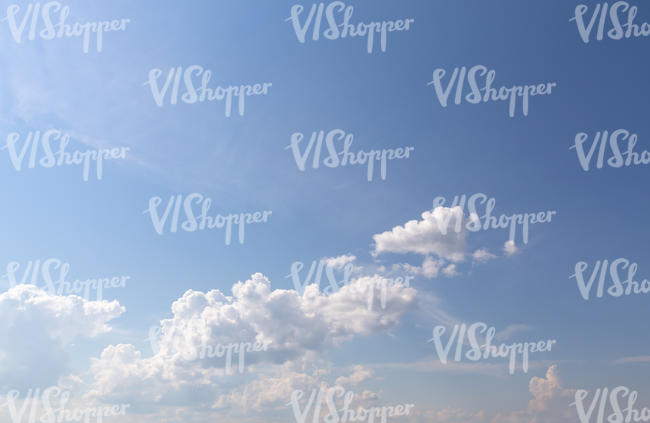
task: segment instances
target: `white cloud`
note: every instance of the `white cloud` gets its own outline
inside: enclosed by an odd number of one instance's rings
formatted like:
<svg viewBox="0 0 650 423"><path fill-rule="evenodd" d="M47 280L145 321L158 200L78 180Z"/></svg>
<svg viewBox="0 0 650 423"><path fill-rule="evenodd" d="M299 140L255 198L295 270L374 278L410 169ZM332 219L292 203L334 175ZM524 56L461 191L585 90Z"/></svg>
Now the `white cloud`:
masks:
<svg viewBox="0 0 650 423"><path fill-rule="evenodd" d="M206 292L188 291L172 305L173 318L162 321L158 352L147 359L132 345L108 346L98 359L93 359L91 369L94 379L91 396L109 399L113 401L127 400L139 403L174 404L228 407L227 398L241 404L257 407L279 400L277 395L294 387L294 383L285 380L289 373L290 380L304 378L286 370L286 366L325 351L357 336L370 335L388 330L398 325L403 315L415 306L415 290L398 284L386 287L386 305L384 310L380 305L381 295L375 294L373 307L368 309L368 294L370 289L376 289L378 277L362 277L328 296L320 293L316 285L307 286L302 297L294 290L271 290L269 279L258 273L245 282L237 282L232 289L232 296L227 296L216 290ZM186 351L200 349L202 344L210 345L256 341L268 343L268 351L245 353L246 367L252 364L259 368L270 368L272 373L257 381L251 379L252 373L227 375L224 370L225 358L192 356ZM278 393L272 393L266 382L283 389ZM364 374L360 371L350 377L350 381L360 379ZM279 367L285 368L281 375L276 374ZM233 354L233 364L236 368L237 355Z"/></svg>
<svg viewBox="0 0 650 423"><path fill-rule="evenodd" d="M0 348L3 358L0 364L0 386L19 390L24 387L51 386L67 371L68 347L77 336L94 337L112 330L108 323L119 316L126 310L116 301L88 301L78 296L62 296L52 295L32 285L17 285L0 295ZM40 371L33 371L36 366Z"/></svg>
<svg viewBox="0 0 650 423"><path fill-rule="evenodd" d="M454 263L449 263L442 259L438 259L428 256L425 257L421 266L416 266L406 263L404 263L397 266L407 272L416 275L422 275L429 279L438 277L440 273L448 277L458 276L460 274L457 270L457 265Z"/></svg>
<svg viewBox="0 0 650 423"><path fill-rule="evenodd" d="M306 392L318 388L320 383L318 378L312 374L298 372L286 369L282 369L279 375L269 376L264 375L248 384L237 387L230 392L220 395L217 400L212 406L213 408L224 409L234 408L248 412L249 410L260 411L264 409L275 409L287 411L286 403L290 400L293 390L299 390Z"/></svg>
<svg viewBox="0 0 650 423"><path fill-rule="evenodd" d="M350 387L369 379L374 372L362 366L354 366L350 375L337 378L333 386L322 378L327 375L320 369L305 373L284 366L277 376L263 376L247 385L238 387L230 393L220 396L213 408L253 411L248 414L263 417L263 421L271 421L270 416L274 411L283 416L279 421L287 421L287 413L293 414L288 404L294 392L301 391L307 398L316 391L321 390L326 393L329 388L335 387L353 394L351 403L355 406L368 406L379 399L381 393L374 392L366 389L358 392ZM305 397L300 405L307 414L313 416L315 404L309 407ZM323 395L320 407L322 412L321 417L325 418L328 408L327 397ZM337 396L334 400L338 409L343 407L343 399ZM294 416L290 416L289 420L294 420ZM309 417L306 421L312 421Z"/></svg>
<svg viewBox="0 0 650 423"><path fill-rule="evenodd" d="M373 236L374 244L373 257L383 253L395 253L402 254L413 253L426 256L421 267L405 264L399 265L405 270L414 274L420 274L428 278L435 278L441 273L448 277L459 276L458 264L464 261L469 255L472 259L474 264L487 262L498 257L484 248L479 248L470 254L467 250L466 239L468 232L466 228L467 221L479 219L475 214L469 217L464 216L461 207L449 208L440 206L431 211L422 212L422 220L411 220L400 226L395 226L390 230ZM515 254L518 250L513 241L507 241L504 247L506 255Z"/></svg>
<svg viewBox="0 0 650 423"><path fill-rule="evenodd" d="M445 264L444 260L437 260L431 257L425 257L422 266L421 271L424 276L428 278L433 278L437 277L441 268Z"/></svg>
<svg viewBox="0 0 650 423"><path fill-rule="evenodd" d="M374 374L374 370L368 368L360 365L358 365L353 367L353 373L349 376L342 376L336 379L336 384L343 386L357 385L362 382L371 378Z"/></svg>
<svg viewBox="0 0 650 423"><path fill-rule="evenodd" d="M504 251L507 256L510 256L516 254L519 250L519 248L518 248L513 240L508 240L504 245Z"/></svg>
<svg viewBox="0 0 650 423"><path fill-rule="evenodd" d="M446 276L450 277L459 275L459 274L456 269L456 264L452 264L454 263L447 265L442 271Z"/></svg>
<svg viewBox="0 0 650 423"><path fill-rule="evenodd" d="M375 243L374 255L385 253L415 253L425 255L434 255L455 262L464 260L466 230L463 223L465 219L461 208L436 207L433 211L426 211L421 214L422 220L410 220L402 226L396 226L391 230L372 236ZM460 222L459 230L456 232L456 222Z"/></svg>
<svg viewBox="0 0 650 423"><path fill-rule="evenodd" d="M472 255L473 260L477 262L482 263L486 262L497 257L497 256L489 252L488 250L484 249L477 249Z"/></svg>
<svg viewBox="0 0 650 423"><path fill-rule="evenodd" d="M547 371L545 377L533 377L530 381L529 386L529 390L535 399L530 400L526 411L513 412L509 415L505 414L500 414L493 419L493 423L568 423L576 421L575 409L569 406L574 401L575 390L564 388L560 379L557 366L553 365Z"/></svg>
<svg viewBox="0 0 650 423"><path fill-rule="evenodd" d="M346 254L340 256L329 258L324 259L326 265L338 270L340 270L344 268L346 264L355 262L358 258L355 256L350 254Z"/></svg>
<svg viewBox="0 0 650 423"><path fill-rule="evenodd" d="M436 259L430 256L425 257L421 266L415 266L408 263L403 263L396 265L394 265L394 269L401 269L408 273L416 275L422 275L429 279L437 277L444 266L446 262L441 259Z"/></svg>

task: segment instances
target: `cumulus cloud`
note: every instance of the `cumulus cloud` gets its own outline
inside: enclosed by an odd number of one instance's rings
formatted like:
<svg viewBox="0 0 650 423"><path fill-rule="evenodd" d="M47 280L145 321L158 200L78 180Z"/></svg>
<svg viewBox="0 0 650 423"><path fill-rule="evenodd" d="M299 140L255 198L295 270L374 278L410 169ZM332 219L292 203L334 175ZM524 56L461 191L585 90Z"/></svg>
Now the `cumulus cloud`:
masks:
<svg viewBox="0 0 650 423"><path fill-rule="evenodd" d="M460 207L449 208L440 206L431 211L426 211L421 214L422 220L412 220L400 226L396 226L391 230L372 236L375 243L373 254L377 255L383 253L415 253L425 255L434 255L454 262L463 261L465 253L465 244L466 232L463 213ZM456 232L456 221L461 223Z"/></svg>
<svg viewBox="0 0 650 423"><path fill-rule="evenodd" d="M248 342L259 342L268 345L268 351L245 353L246 365L275 366L299 361L312 354L317 354L353 338L386 331L398 325L403 315L414 307L416 290L399 284L383 285L384 295L378 291L374 296L372 307L368 307L369 292L377 288L377 277L364 277L353 281L330 295L321 294L316 285L308 285L301 297L295 290L271 290L270 280L258 272L245 282L238 282L232 288L232 296L227 296L218 290L206 292L188 291L172 305L173 318L162 320L156 354L146 358L132 345L110 346L90 365L94 380L91 396L100 396L116 401L126 398L136 401L171 404L182 402L190 395L198 403L214 405L215 398L222 398L216 407L224 407L226 398L237 398L237 402L257 406L273 402L272 393L261 393L262 387L266 392L270 388L250 379L250 374L237 374L230 380L224 368L225 358L187 354L208 345ZM289 388L294 384L277 380L273 383ZM349 380L358 380L362 375L360 370ZM271 374L265 378L287 378ZM238 359L233 352L233 364ZM248 399L238 398L237 392Z"/></svg>
<svg viewBox="0 0 650 423"><path fill-rule="evenodd" d="M480 248L471 253L467 250L467 223L479 219L475 214L468 217L464 215L461 207L450 207L439 206L431 211L422 212L421 220L411 220L402 225L395 226L390 230L373 236L374 244L372 255L376 257L384 253L393 253L402 254L413 253L425 256L422 266L416 266L408 264L400 265L407 271L414 274L420 274L428 278L435 278L441 274L450 277L459 275L458 264L464 262L469 256L474 264L487 262L498 257L484 248ZM514 242L508 241L503 248L507 256L515 254L518 250Z"/></svg>
<svg viewBox="0 0 650 423"><path fill-rule="evenodd" d="M574 400L575 390L563 387L558 370L557 365L552 365L547 371L545 377L534 377L530 380L529 389L534 398L529 401L527 410L516 412L509 414L499 414L494 418L493 423L567 423L576 421L575 409L571 408L570 405Z"/></svg>
<svg viewBox="0 0 650 423"><path fill-rule="evenodd" d="M535 398L529 402L529 410L536 413L546 413L556 408L560 409L566 407L573 398L576 390L565 389L562 385L557 365L553 365L547 370L545 378L533 377L529 384L529 389L531 393ZM555 404L559 407L554 407Z"/></svg>
<svg viewBox="0 0 650 423"><path fill-rule="evenodd" d="M518 248L513 240L508 240L504 245L504 251L507 256L510 256L516 254L519 250L519 248Z"/></svg>
<svg viewBox="0 0 650 423"><path fill-rule="evenodd" d="M384 310L379 305L380 295L375 295L372 300L378 303L371 310L367 306L369 295L377 289L377 277L361 277L328 296L320 293L316 285L308 285L301 297L295 290L271 290L269 279L258 273L245 282L238 282L232 287L233 296L226 296L216 289L207 293L188 291L171 306L175 318L163 321L163 333L170 333L172 327L178 327L183 333L192 325L200 332L195 338L197 342L204 335L219 343L246 341L260 341L270 344L270 350L282 361L310 350L319 350L337 345L357 334L366 335L390 328L397 324L401 315L409 309L414 302L415 290L398 284L386 286L387 304Z"/></svg>
<svg viewBox="0 0 650 423"><path fill-rule="evenodd" d="M445 260L432 258L434 257L427 256L425 257L421 266L415 266L408 263L403 263L393 266L408 273L415 275L422 275L427 278L434 278L438 276L441 270L446 264Z"/></svg>
<svg viewBox="0 0 650 423"><path fill-rule="evenodd" d="M126 310L116 301L88 301L76 295L64 296L52 295L32 285L17 285L0 295L0 354L3 358L0 362L0 386L9 389L33 388L54 385L67 369L68 348L77 336L92 338L112 330L108 323L119 316ZM38 372L33 371L35 366L39 368Z"/></svg>
<svg viewBox="0 0 650 423"><path fill-rule="evenodd" d="M438 259L429 256L425 257L421 266L416 266L406 263L400 264L398 267L409 273L416 275L422 275L429 279L438 277L440 273L448 277L458 276L460 274L457 270L457 265L454 263L449 263L442 259Z"/></svg>

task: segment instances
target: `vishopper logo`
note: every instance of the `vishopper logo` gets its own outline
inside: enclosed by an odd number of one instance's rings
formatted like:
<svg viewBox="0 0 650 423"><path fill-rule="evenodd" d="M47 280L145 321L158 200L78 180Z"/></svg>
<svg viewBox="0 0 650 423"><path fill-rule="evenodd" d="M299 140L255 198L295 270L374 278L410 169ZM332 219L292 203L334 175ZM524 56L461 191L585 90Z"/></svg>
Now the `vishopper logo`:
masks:
<svg viewBox="0 0 650 423"><path fill-rule="evenodd" d="M329 284L321 291L327 295L337 292L344 286L349 285L355 281L351 279L352 274L355 273L355 266L351 263L356 258L353 256L344 256L335 259L327 258L312 261L308 271L304 276L306 278L301 283L301 272L305 266L303 262L297 261L292 263L291 268L291 273L285 278L291 278L295 289L302 297L307 286L314 284L320 288L324 273ZM414 277L410 276L391 278L386 278L375 275L369 278L373 280L365 285L368 294L367 309L372 311L376 296L379 298L381 309L385 311L387 302L388 288L397 286L410 287L410 282ZM337 280L337 270L340 275L340 280ZM344 263L342 260L350 260Z"/></svg>
<svg viewBox="0 0 650 423"><path fill-rule="evenodd" d="M225 344L219 343L209 343L205 337L201 337L201 341L196 345L193 337L197 331L202 328L200 322L192 321L183 331L173 326L165 332L160 326L150 327L148 339L154 354L177 355L187 361L201 360L225 357L224 363L224 370L227 375L231 375L235 373L232 367L233 355L237 354L237 370L240 374L245 372L245 363L246 353L267 351L271 342L270 340L250 342L229 343Z"/></svg>
<svg viewBox="0 0 650 423"><path fill-rule="evenodd" d="M628 1L615 1L610 8L607 2L594 4L590 12L590 6L583 4L579 4L575 9L574 16L568 21L575 21L580 37L585 44L590 42L597 21L596 40L601 41L605 36L613 40L617 40L650 36L650 23L644 22L640 24L634 23L638 12L638 6L632 6ZM610 28L606 33L605 30L609 27ZM609 22L609 26L605 25Z"/></svg>
<svg viewBox="0 0 650 423"><path fill-rule="evenodd" d="M586 408L585 401L589 395L589 391L585 390L577 390L575 393L575 402L570 404L575 407L581 423L603 423L606 421L610 423L616 423L645 422L650 421L650 409L646 407L639 409L635 408L638 396L638 392L624 386L619 386L610 390L607 388L597 388ZM611 409L611 414L606 415L608 402ZM595 415L596 408L598 410Z"/></svg>
<svg viewBox="0 0 650 423"><path fill-rule="evenodd" d="M575 149L580 165L585 172L590 170L597 147L598 149L598 154L595 165L598 170L604 167L607 147L611 150L611 155L606 162L607 166L617 168L650 164L650 152L645 150L640 153L634 151L638 138L637 134L631 132L625 129L618 129L610 133L606 130L596 132L587 152L584 145L589 140L589 134L582 132L577 134L575 138L574 145L569 149ZM620 142L625 142L623 151L621 148Z"/></svg>
<svg viewBox="0 0 650 423"><path fill-rule="evenodd" d="M501 101L507 101L509 105L509 117L515 117L518 100L521 100L521 110L524 116L528 116L530 97L552 95L552 88L558 85L554 82L539 83L532 85L520 85L493 87L493 83L496 78L496 71L481 65L476 65L468 69L464 66L460 68L455 67L445 87L443 80L447 73L446 69L440 68L434 69L432 79L426 86L433 85L435 93L442 107L447 107L452 90L455 85L455 92L453 100L454 104L459 105L464 101L470 104L476 104ZM463 96L466 82L470 92Z"/></svg>
<svg viewBox="0 0 650 423"><path fill-rule="evenodd" d="M312 167L317 170L321 163L321 155L324 143L328 155L322 159L322 164L329 168L344 167L348 165L365 165L367 169L367 180L372 182L375 171L375 165L378 166L381 179L386 181L387 169L387 162L396 159L408 159L414 147L401 147L394 149L371 150L367 152L360 150L355 153L349 151L355 138L353 134L349 134L339 128L327 132L323 131L312 132L308 143L302 152L300 144L305 140L305 134L298 132L292 134L290 144L284 149L290 149L299 171L304 171L310 154L312 154ZM336 146L342 142L342 148Z"/></svg>
<svg viewBox="0 0 650 423"><path fill-rule="evenodd" d="M285 20L291 22L298 41L304 44L307 38L307 34L311 27L311 37L313 41L318 41L322 35L326 40L335 40L347 38L366 37L367 53L373 53L375 46L375 37L379 38L381 52L386 52L388 33L394 32L409 31L415 20L410 18L387 21L365 23L359 22L355 24L351 23L354 10L353 5L347 5L342 1L333 1L326 6L325 3L313 3L306 14L304 6L297 4L291 7L290 17Z"/></svg>
<svg viewBox="0 0 650 423"><path fill-rule="evenodd" d="M550 352L553 344L558 341L554 340L532 342L492 345L496 335L496 329L482 322L478 322L468 326L467 324L455 325L445 345L443 344L442 337L448 329L444 326L440 325L433 327L433 337L426 342L433 342L439 359L443 365L448 363L449 354L454 343L456 344L453 360L459 362L464 358L471 361L487 360L493 358L509 358L509 374L515 374L518 355L521 355L521 367L524 373L528 373L530 353L543 352ZM478 338L485 332L485 342L481 343ZM466 337L469 344L469 350L462 354L466 346Z"/></svg>
<svg viewBox="0 0 650 423"><path fill-rule="evenodd" d="M575 278L580 293L584 300L589 300L591 294L597 277L598 279L597 287L595 293L597 298L602 298L605 293L606 282L611 283L606 292L610 296L615 297L628 296L634 294L646 294L650 293L650 281L644 279L641 281L634 280L638 267L637 263L631 261L625 258L618 258L610 262L606 259L596 261L590 274L586 272L590 265L583 261L576 263L575 268L575 273L569 278ZM626 277L621 277L622 271L627 269ZM588 280L584 277L588 275Z"/></svg>
<svg viewBox="0 0 650 423"><path fill-rule="evenodd" d="M131 404L123 404L108 406L68 407L71 397L71 392L63 390L58 387L52 387L42 390L40 389L29 389L25 397L21 399L20 391L14 390L8 392L6 396L8 409L12 423L60 423L67 422L102 423L105 417L124 416Z"/></svg>
<svg viewBox="0 0 650 423"><path fill-rule="evenodd" d="M37 37L44 40L48 40L77 37L82 37L83 43L83 52L87 54L93 41L97 52L102 52L105 32L126 31L126 25L131 20L126 18L103 21L67 23L71 8L57 1L51 1L42 4L38 2L34 3L27 3L23 11L21 4L12 4L7 7L7 16L1 20L7 22L14 41L19 44L24 40L25 30L28 41L34 41Z"/></svg>
<svg viewBox="0 0 650 423"><path fill-rule="evenodd" d="M96 180L102 180L105 160L126 159L126 152L131 149L127 147L117 147L109 149L103 149L66 151L71 139L69 134L57 129L46 130L42 135L40 131L29 131L20 148L21 134L17 132L10 133L7 137L6 144L1 148L7 150L12 164L16 171L22 171L28 151L27 168L32 169L37 166L47 168L66 166L82 166L83 181L89 181L91 167L94 167Z"/></svg>
<svg viewBox="0 0 650 423"><path fill-rule="evenodd" d="M181 102L188 104L202 103L208 101L225 101L225 117L231 117L233 106L236 102L239 116L244 116L246 97L267 95L273 83L267 82L250 85L242 84L238 85L218 86L212 88L208 87L213 72L198 65L192 65L183 70L182 66L169 69L162 85L159 84L159 80L163 74L162 70L158 68L150 69L148 79L143 85L150 87L153 98L158 107L163 107L168 101L168 105L175 105ZM181 94L181 86L185 88Z"/></svg>
<svg viewBox="0 0 650 423"><path fill-rule="evenodd" d="M180 224L180 230L187 232L192 232L210 229L225 229L225 245L230 245L232 237L233 226L237 226L239 244L243 244L245 239L245 224L260 223L266 223L272 212L268 211L249 213L245 213L209 216L208 213L213 200L199 193L191 193L183 198L182 194L170 196L164 211L160 214L158 208L162 203L162 197L151 197L149 201L149 207L142 213L150 215L156 233L163 236L168 219L172 216L167 229L172 233L176 233L179 229L180 214L184 214L186 219ZM201 211L197 214L193 202L201 206Z"/></svg>
<svg viewBox="0 0 650 423"><path fill-rule="evenodd" d="M312 423L319 423L323 404L325 400L329 414L323 419L325 423L342 423L353 422L386 423L389 417L408 416L416 405L412 404L401 404L394 406L370 407L371 408L358 407L352 408L352 402L354 399L354 393L340 386L336 386L312 391L303 411L300 405L305 393L301 390L293 390L291 397L291 402L287 403L286 406L291 406L297 423L305 423L311 410L312 413ZM341 408L336 407L337 398L342 404Z"/></svg>
<svg viewBox="0 0 650 423"><path fill-rule="evenodd" d="M57 258L51 258L44 260L29 260L24 266L15 261L9 262L6 267L7 273L2 276L0 280L7 280L11 288L19 284L27 284L36 285L43 283L42 288L51 295L78 295L89 301L102 301L104 290L111 288L124 288L131 276L119 276L108 278L95 278L84 280L76 280L72 281L66 280L70 269L70 264ZM96 295L90 295L94 291Z"/></svg>
<svg viewBox="0 0 650 423"><path fill-rule="evenodd" d="M352 262L356 257L350 256L351 261L346 263L338 263L331 259L324 258L317 261L313 260L303 282L301 282L301 272L305 266L303 262L299 261L293 262L291 266L291 272L285 278L291 278L294 285L295 290L302 296L307 285L316 284L320 288L324 271L329 284L321 291L327 294L337 292L341 287L350 283L350 279L354 271L354 266ZM337 271L342 273L338 281L336 274Z"/></svg>
<svg viewBox="0 0 650 423"><path fill-rule="evenodd" d="M519 226L521 229L523 243L527 245L529 238L529 224L550 223L553 215L558 213L550 210L545 212L516 214L508 215L504 214L497 216L492 214L496 206L496 200L493 198L488 198L486 194L480 193L475 193L468 198L465 194L455 197L450 207L453 208L459 207L463 213L452 214L455 218L453 229L456 232L462 232L465 213L465 206L467 206L469 219L465 220L465 229L472 232L491 229L509 229L509 240L514 242ZM452 213L438 220L437 222L440 232L444 235L448 232L451 221ZM436 208L445 206L447 200L443 197L439 196L433 200L433 210L435 213ZM478 212L479 205L485 204L483 215Z"/></svg>

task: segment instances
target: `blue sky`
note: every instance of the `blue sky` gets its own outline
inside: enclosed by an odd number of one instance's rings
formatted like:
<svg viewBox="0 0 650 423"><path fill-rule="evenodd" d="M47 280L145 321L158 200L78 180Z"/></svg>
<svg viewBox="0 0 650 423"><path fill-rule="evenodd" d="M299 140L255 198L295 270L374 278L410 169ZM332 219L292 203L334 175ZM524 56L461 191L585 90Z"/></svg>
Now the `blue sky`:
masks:
<svg viewBox="0 0 650 423"><path fill-rule="evenodd" d="M623 357L648 356L647 299L643 294L583 301L571 276L576 263L623 257L638 264L637 279L650 278L647 166L582 170L571 146L576 134L623 128L639 135L636 152L650 146L648 37L582 42L572 18L576 2L479 2L354 1L354 21L416 19L409 31L389 33L387 51L367 54L364 40L355 38L298 42L288 18L295 1L137 2L117 0L110 2L68 1L70 20L91 21L130 18L125 31L104 33L103 51L83 53L79 38L14 42L6 20L0 23L0 125L3 135L60 129L72 133L70 148L131 147L127 160L106 161L102 180L83 181L78 166L14 170L6 150L0 150L0 177L6 202L0 210L0 264L56 257L70 263L72 278L130 275L126 288L105 291L107 300L117 300L127 310L109 323L113 330L95 337L80 337L64 348L67 373L87 374L91 362L109 345L132 344L146 357L152 355L146 340L149 328L172 316L171 305L189 289L205 292L217 289L230 296L233 284L261 271L274 289L291 289L290 264L350 254L366 269L405 263L420 267L423 254L387 252L374 257L374 236L421 217L437 196L483 193L495 198L497 214L557 210L551 223L531 226L529 243L507 258L503 251L508 231L493 230L467 234L466 253L483 248L500 257L478 265L469 258L458 264L458 276L415 277L415 302L392 329L361 336L315 354L314 363L341 369L360 364L375 369L375 379L365 381L364 389L383 392L381 403L415 403L420 410L441 410L451 407L494 414L526 409L531 377L544 377L549 366L557 363L566 389L627 385L650 401L648 362L620 365L612 362ZM511 341L557 339L553 352L533 355L530 373L511 375L477 371L388 368L381 363L436 362L433 346L428 343L437 313L443 312L462 322L486 322L499 330L522 324L528 328L512 335ZM157 235L145 210L151 197L201 193L213 199L213 214L272 210L269 223L247 226L245 244L224 245L222 230ZM434 69L481 65L495 70L497 86L557 82L552 95L531 98L529 115L509 118L505 102L440 106L430 82ZM267 96L246 97L245 116L224 117L223 102L157 106L146 83L150 69L200 65L212 71L212 85L273 83ZM363 166L299 170L288 149L291 133L338 129L354 134L353 151L414 146L410 159L389 161L387 179L367 182ZM650 21L650 9L641 1L630 1L639 7L637 22ZM157 408L145 412L156 418ZM439 421L422 415L420 421Z"/></svg>

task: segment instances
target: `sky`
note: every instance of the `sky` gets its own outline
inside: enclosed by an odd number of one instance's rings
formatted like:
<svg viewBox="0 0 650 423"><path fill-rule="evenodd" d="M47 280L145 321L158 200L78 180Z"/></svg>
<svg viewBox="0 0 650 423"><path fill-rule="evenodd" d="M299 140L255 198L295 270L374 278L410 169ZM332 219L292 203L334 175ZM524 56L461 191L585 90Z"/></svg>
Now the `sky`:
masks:
<svg viewBox="0 0 650 423"><path fill-rule="evenodd" d="M599 275L587 300L581 294L576 268L582 261L587 284L597 263L620 261L618 271L602 273L606 291L616 273L624 280L636 262L635 282L650 278L647 164L615 167L610 145L624 146L636 136L635 153L650 150L648 36L616 38L610 15L602 15L606 35L598 40L599 14L587 42L582 39L599 1L372 1L324 2L322 20L318 21L318 3L296 1L68 1L0 3L0 180L5 201L0 214L0 422L20 422L11 407L33 401L33 391L54 388L71 394L69 409L128 404L126 413L104 419L117 422L300 421L291 405L296 391L305 392L300 411L314 389L339 387L354 394L352 405L367 408L414 403L410 415L387 420L430 423L577 422L576 392L588 391L585 410L597 389L623 387L638 392L637 408L650 407L650 340L647 335L648 294L595 296ZM443 363L432 339L435 327L444 326L443 346L456 325L482 323L496 330L495 344L556 340L550 351L530 353L529 368L510 372L506 358L452 360ZM485 72L494 71L493 88L555 84L547 94L530 96L526 115L519 96L511 117L508 101L469 102L469 81L461 95L450 79L475 67L479 89L485 88ZM530 224L526 243L519 228L511 241L508 229L468 230L486 211L478 202L476 213L452 203L455 196L468 199L477 193L494 200L493 215L553 214L547 223ZM343 7L351 7L349 23L390 22L403 30L376 34L372 44L363 36L327 39L329 9L336 25L343 24ZM245 354L242 370L226 375L224 357L191 357L192 347L267 342L267 348ZM75 23L107 22L98 48L97 33L89 30L87 50L82 36L52 38L41 11L56 25L62 12L71 34ZM378 159L369 177L368 164L336 164L329 148L342 160L345 138L351 153L376 151L386 157L384 174ZM117 286L87 292L49 289L47 273L57 280L71 283L107 277ZM631 7L639 7L633 23L649 33L650 7L640 0L610 2L623 24ZM209 197L208 215L223 228L183 231L186 204L198 215ZM67 153L90 151L87 179L82 164L47 167L65 138ZM604 166L597 168L598 143L587 171L581 166L580 153L588 154L596 137L617 132L619 139L603 144ZM200 87L202 77L219 101L190 101L185 81ZM323 262L320 285L307 286L309 268ZM37 262L52 271L21 279ZM242 235L233 215L250 214ZM52 153L49 162L42 139L47 132ZM341 284L332 293L326 272ZM584 3L587 11L576 20L576 7ZM438 93L450 89L446 108ZM574 147L579 134L586 134L584 144ZM103 156L100 179L95 157ZM226 217L233 226L227 243Z"/></svg>

